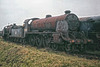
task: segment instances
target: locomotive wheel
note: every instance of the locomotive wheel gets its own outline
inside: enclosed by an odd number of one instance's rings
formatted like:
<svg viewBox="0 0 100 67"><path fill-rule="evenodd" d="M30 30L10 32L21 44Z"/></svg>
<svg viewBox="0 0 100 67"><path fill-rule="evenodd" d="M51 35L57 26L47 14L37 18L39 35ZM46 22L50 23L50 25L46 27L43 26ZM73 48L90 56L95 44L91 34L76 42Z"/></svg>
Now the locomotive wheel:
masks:
<svg viewBox="0 0 100 67"><path fill-rule="evenodd" d="M48 47L51 48L51 44L49 43L48 42Z"/></svg>
<svg viewBox="0 0 100 67"><path fill-rule="evenodd" d="M14 42L12 40L14 39L12 38L8 39L12 42Z"/></svg>
<svg viewBox="0 0 100 67"><path fill-rule="evenodd" d="M34 45L34 41L31 37L29 40L29 43L32 45Z"/></svg>
<svg viewBox="0 0 100 67"><path fill-rule="evenodd" d="M11 38L11 41L14 42L14 38Z"/></svg>
<svg viewBox="0 0 100 67"><path fill-rule="evenodd" d="M37 38L36 40L36 44L39 49L42 45L41 40L41 39Z"/></svg>
<svg viewBox="0 0 100 67"><path fill-rule="evenodd" d="M46 45L46 39L44 38L43 37L42 42L43 47L46 47L47 43Z"/></svg>
<svg viewBox="0 0 100 67"><path fill-rule="evenodd" d="M65 52L70 52L71 50L71 45L66 43L65 44Z"/></svg>
<svg viewBox="0 0 100 67"><path fill-rule="evenodd" d="M35 46L35 41L33 37L32 36L29 40L29 44L33 46Z"/></svg>
<svg viewBox="0 0 100 67"><path fill-rule="evenodd" d="M49 43L47 42L49 41L45 41L45 47L50 47Z"/></svg>
<svg viewBox="0 0 100 67"><path fill-rule="evenodd" d="M46 46L50 48L51 48L52 43L51 45L50 41L51 43L51 39L49 37L47 41L46 42Z"/></svg>
<svg viewBox="0 0 100 67"><path fill-rule="evenodd" d="M48 44L49 46L48 42L48 38L44 37L46 38L43 38L43 47L49 47Z"/></svg>
<svg viewBox="0 0 100 67"><path fill-rule="evenodd" d="M73 44L71 44L71 51L74 52L75 50L75 45Z"/></svg>
<svg viewBox="0 0 100 67"><path fill-rule="evenodd" d="M14 38L14 42L16 42L16 38Z"/></svg>
<svg viewBox="0 0 100 67"><path fill-rule="evenodd" d="M41 36L37 38L36 42L38 47L46 47L46 45L45 38L42 36Z"/></svg>
<svg viewBox="0 0 100 67"><path fill-rule="evenodd" d="M52 45L51 43L51 48L56 51L58 49L58 45L54 43Z"/></svg>
<svg viewBox="0 0 100 67"><path fill-rule="evenodd" d="M25 44L25 39L22 39L22 44Z"/></svg>
<svg viewBox="0 0 100 67"><path fill-rule="evenodd" d="M85 52L86 51L85 46L84 44L80 44L79 48L79 52Z"/></svg>

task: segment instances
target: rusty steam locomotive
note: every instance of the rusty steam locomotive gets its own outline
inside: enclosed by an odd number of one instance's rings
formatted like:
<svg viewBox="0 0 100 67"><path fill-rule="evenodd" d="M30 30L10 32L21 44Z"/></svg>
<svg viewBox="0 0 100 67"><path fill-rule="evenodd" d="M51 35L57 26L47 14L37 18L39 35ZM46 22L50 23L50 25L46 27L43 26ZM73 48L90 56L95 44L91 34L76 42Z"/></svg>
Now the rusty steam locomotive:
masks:
<svg viewBox="0 0 100 67"><path fill-rule="evenodd" d="M89 49L90 47L93 51L93 49L100 50L100 16L96 16L92 17L85 17L79 18L80 22L80 31L84 31L86 37L93 40L93 44L91 44L89 45L88 43Z"/></svg>
<svg viewBox="0 0 100 67"><path fill-rule="evenodd" d="M28 43L34 46L41 47L49 47L53 49L54 50L56 50L62 48L67 52L77 50L82 51L84 50L87 43L91 43L93 41L91 40L86 37L84 32L82 31L80 31L80 22L77 16L69 11L65 11L65 14L63 15L58 16L54 17L50 16L52 15L47 15L46 18L41 19L37 18L26 19L24 22L23 26L19 26L15 24L6 26L7 27L4 27L3 31L3 35L2 35L4 39L9 40L15 42Z"/></svg>

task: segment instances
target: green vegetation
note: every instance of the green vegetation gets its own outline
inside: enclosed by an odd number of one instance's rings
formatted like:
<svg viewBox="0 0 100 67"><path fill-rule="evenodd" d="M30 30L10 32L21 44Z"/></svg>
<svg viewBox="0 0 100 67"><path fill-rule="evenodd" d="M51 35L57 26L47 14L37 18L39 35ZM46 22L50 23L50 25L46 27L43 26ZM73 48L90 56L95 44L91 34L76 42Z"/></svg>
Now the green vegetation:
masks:
<svg viewBox="0 0 100 67"><path fill-rule="evenodd" d="M0 38L0 67L100 67L100 60L95 60L93 59L91 60L83 58L80 58L76 56L72 56L67 54L63 52L57 53L56 52L49 49L49 51L46 51L48 50L44 48L40 49L35 48L37 47L32 47L28 45L24 46L26 45L17 44L9 42L7 42L3 40Z"/></svg>

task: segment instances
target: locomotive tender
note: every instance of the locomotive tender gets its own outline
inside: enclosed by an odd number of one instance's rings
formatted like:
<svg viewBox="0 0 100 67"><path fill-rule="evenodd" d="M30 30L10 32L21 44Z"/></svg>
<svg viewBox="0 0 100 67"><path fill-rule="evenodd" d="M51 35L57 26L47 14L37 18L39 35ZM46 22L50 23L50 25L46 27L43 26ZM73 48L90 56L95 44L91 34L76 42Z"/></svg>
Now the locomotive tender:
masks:
<svg viewBox="0 0 100 67"><path fill-rule="evenodd" d="M41 19L37 18L26 19L23 26L19 26L15 24L13 25L9 25L5 27L4 26L3 33L3 38L8 40L15 41L23 43L27 43L26 42L34 46L41 47L49 47L53 49L53 50L57 50L58 48L62 48L66 50L64 51L70 52L68 51L73 51L77 49L80 51L83 51L81 50L85 49L85 45L89 42L91 42L91 40L87 39L84 32L82 32L79 30L80 24L78 17L74 14L69 11L65 11L65 14L63 15L58 16L54 17L50 16L52 15L47 15L46 18Z"/></svg>

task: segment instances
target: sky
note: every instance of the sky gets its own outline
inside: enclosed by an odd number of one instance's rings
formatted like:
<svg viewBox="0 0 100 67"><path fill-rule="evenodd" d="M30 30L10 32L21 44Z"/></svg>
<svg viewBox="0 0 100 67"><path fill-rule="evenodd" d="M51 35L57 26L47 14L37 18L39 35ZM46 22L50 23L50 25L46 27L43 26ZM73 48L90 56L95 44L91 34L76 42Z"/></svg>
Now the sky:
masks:
<svg viewBox="0 0 100 67"><path fill-rule="evenodd" d="M4 26L8 25L9 24L13 24L15 23L19 25L22 25L25 19L32 18L44 18L47 14L51 14L52 16L56 16L64 14L65 9L66 10L70 10L73 14L74 12L78 17L89 16L100 16L100 0L0 0L0 30L2 30Z"/></svg>

